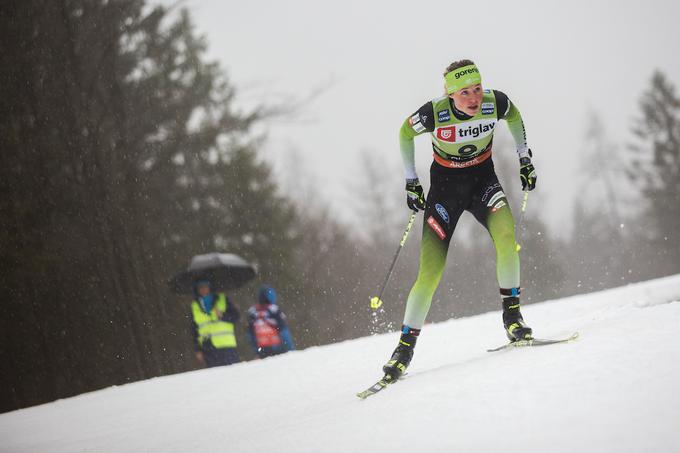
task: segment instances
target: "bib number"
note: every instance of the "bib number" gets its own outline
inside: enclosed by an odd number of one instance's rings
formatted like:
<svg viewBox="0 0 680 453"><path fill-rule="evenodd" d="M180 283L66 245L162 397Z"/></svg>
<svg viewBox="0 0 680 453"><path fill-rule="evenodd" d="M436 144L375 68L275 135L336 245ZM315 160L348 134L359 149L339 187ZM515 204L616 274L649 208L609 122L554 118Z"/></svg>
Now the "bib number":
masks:
<svg viewBox="0 0 680 453"><path fill-rule="evenodd" d="M471 145L466 145L460 148L458 151L459 154L464 157L468 157L474 154L478 149L475 145L469 144Z"/></svg>

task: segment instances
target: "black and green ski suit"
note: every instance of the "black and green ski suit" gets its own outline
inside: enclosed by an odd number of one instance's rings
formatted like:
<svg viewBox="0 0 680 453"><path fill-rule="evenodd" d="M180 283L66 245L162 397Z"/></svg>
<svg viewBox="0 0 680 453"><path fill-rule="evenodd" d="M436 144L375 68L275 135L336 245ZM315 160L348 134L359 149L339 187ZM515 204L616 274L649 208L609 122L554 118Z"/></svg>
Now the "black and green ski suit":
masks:
<svg viewBox="0 0 680 453"><path fill-rule="evenodd" d="M495 173L492 158L493 133L499 119L506 120L517 146L519 157L529 157L524 127L519 111L504 93L494 90L485 90L481 107L473 118L458 110L451 99L446 96L428 102L403 122L400 132L400 146L407 180L417 179L414 160L414 137L427 132L431 134L434 158L430 171L431 177L425 212L418 277L409 294L403 325L419 330L424 324L433 296L442 276L451 238L458 220L464 211L470 212L490 233L496 252L497 280L503 294L511 293L520 286L520 266L513 217L506 197Z"/></svg>

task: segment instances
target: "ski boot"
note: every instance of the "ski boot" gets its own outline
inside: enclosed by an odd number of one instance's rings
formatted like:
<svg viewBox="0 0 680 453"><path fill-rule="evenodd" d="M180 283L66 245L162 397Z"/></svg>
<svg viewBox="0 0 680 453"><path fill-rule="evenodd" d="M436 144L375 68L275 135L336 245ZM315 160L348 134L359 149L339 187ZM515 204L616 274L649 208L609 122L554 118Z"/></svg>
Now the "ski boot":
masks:
<svg viewBox="0 0 680 453"><path fill-rule="evenodd" d="M503 322L507 337L512 342L520 340L528 340L532 339L532 329L526 325L520 311L520 307L519 298L515 296L503 298Z"/></svg>
<svg viewBox="0 0 680 453"><path fill-rule="evenodd" d="M383 371L386 377L394 381L398 380L405 372L410 363L413 356L415 344L421 329L413 329L405 325L402 328L402 333L397 347L394 351L390 359L383 367Z"/></svg>

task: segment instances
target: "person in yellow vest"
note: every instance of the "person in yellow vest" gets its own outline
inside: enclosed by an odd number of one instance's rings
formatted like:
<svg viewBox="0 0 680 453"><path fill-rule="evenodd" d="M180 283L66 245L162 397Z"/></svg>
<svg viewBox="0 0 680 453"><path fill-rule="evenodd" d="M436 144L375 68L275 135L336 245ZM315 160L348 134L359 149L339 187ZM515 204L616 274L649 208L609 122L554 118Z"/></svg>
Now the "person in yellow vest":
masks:
<svg viewBox="0 0 680 453"><path fill-rule="evenodd" d="M235 305L229 301L223 292L213 292L210 281L204 280L199 280L194 283L194 299L191 304L192 316L192 330L194 334L195 353L198 361L208 367L229 365L239 362L234 326L241 315Z"/></svg>

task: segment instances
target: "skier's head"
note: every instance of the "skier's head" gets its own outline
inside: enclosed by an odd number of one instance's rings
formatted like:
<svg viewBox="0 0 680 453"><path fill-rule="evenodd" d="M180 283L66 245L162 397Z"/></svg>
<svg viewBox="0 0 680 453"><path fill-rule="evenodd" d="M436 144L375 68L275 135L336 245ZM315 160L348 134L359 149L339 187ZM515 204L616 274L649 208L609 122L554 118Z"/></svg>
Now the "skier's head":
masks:
<svg viewBox="0 0 680 453"><path fill-rule="evenodd" d="M474 116L480 111L483 94L483 89L481 83L481 76L477 67L471 60L464 59L451 63L446 69L444 73L446 94L453 99L455 107L467 115Z"/></svg>
<svg viewBox="0 0 680 453"><path fill-rule="evenodd" d="M277 304L277 298L276 291L271 287L267 285L262 285L258 292L258 302L263 305L273 304Z"/></svg>
<svg viewBox="0 0 680 453"><path fill-rule="evenodd" d="M209 280L203 279L199 279L194 281L194 292L196 296L204 297L211 293L211 284Z"/></svg>

